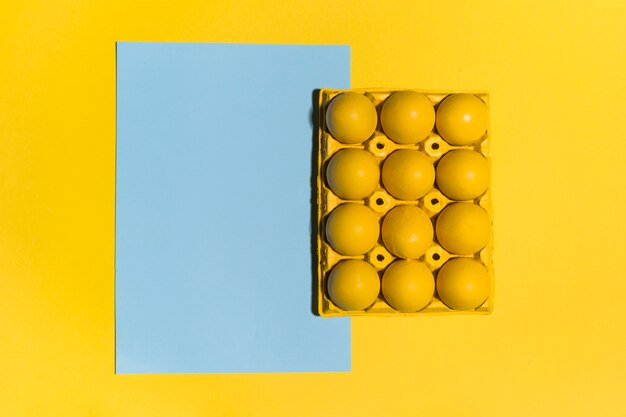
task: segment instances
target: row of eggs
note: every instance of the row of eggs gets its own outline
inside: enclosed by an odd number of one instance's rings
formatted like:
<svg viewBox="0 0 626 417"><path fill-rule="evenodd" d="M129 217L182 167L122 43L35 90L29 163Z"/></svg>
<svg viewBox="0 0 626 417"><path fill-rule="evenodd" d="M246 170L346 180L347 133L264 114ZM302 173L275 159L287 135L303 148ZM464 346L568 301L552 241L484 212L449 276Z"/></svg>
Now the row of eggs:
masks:
<svg viewBox="0 0 626 417"><path fill-rule="evenodd" d="M390 154L384 161L380 169L377 161L371 153L362 149L350 148L341 150L333 155L326 166L326 180L330 188L338 197L349 200L361 200L372 194L381 180L384 187L392 196L400 200L417 200L429 192L436 181L439 190L451 200L472 200L485 193L489 183L489 169L487 159L478 152L467 149L459 149L448 152L440 159L435 170L433 162L426 154L414 149L399 149Z"/></svg>
<svg viewBox="0 0 626 417"><path fill-rule="evenodd" d="M426 265L419 261L405 260L396 260L383 273L382 284L377 272L370 264L362 260L352 259L339 262L330 273L327 284L328 295L335 305L347 311L363 311L376 302L381 289L385 301L396 310L405 313L412 313L421 310L429 305L433 299L436 287L438 298L451 309L465 311L473 310L481 306L490 294L490 282L487 270L481 263L471 258L460 257L451 259L438 271L436 283L433 274Z"/></svg>
<svg viewBox="0 0 626 417"><path fill-rule="evenodd" d="M345 203L338 206L328 216L325 229L327 241L337 253L347 256L358 256L363 255L373 249L382 234L383 245L395 256L404 259L416 259L422 256L431 245L435 234L442 247L452 254L465 256L477 253L485 247L489 240L491 223L487 211L478 205L460 201L447 206L437 218L434 230L431 220L423 210L413 205L400 205L390 210L385 216L380 227L377 217L371 209L365 205L353 203Z"/></svg>
<svg viewBox="0 0 626 417"><path fill-rule="evenodd" d="M447 96L438 106L436 112L432 102L426 95L413 91L399 91L390 95L383 103L380 116L380 123L383 131L393 141L400 144L414 144L423 140L432 132L435 126L440 136L450 144L462 146L472 144L483 136L488 127L488 111L484 101L472 94L457 93ZM362 94L351 92L344 92L333 98L326 109L326 126L334 138L345 144L358 144L369 138L374 132L378 123L378 116L374 103Z"/></svg>

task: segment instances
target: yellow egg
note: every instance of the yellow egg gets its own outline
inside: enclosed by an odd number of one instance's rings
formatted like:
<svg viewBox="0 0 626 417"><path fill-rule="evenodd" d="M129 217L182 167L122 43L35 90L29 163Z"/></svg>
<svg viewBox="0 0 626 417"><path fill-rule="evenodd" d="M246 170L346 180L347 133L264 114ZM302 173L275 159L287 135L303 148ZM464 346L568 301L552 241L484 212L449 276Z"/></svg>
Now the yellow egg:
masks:
<svg viewBox="0 0 626 417"><path fill-rule="evenodd" d="M327 108L326 117L326 122L328 129L333 137L342 143L351 144L359 143L369 138L373 133L377 124L377 113L373 103L362 94L347 92L339 95L332 99Z"/></svg>
<svg viewBox="0 0 626 417"><path fill-rule="evenodd" d="M365 206L360 204L347 203L340 205L333 210L329 216L326 223L326 230L327 240L334 250L343 255L355 256L364 254L373 248L378 240L379 234L379 225L377 217L372 210Z"/></svg>
<svg viewBox="0 0 626 417"><path fill-rule="evenodd" d="M382 225L382 239L387 249L396 256L407 259L415 259L420 257L432 243L433 237L433 228L429 217L420 209L415 206L409 205L401 205L391 210L386 216Z"/></svg>
<svg viewBox="0 0 626 417"><path fill-rule="evenodd" d="M414 150L410 150L405 149L393 152L385 161L382 170L382 177L383 183L387 191L393 196L402 200L416 200L423 196L432 189L435 178L435 171L433 163L430 158L421 152Z"/></svg>
<svg viewBox="0 0 626 417"><path fill-rule="evenodd" d="M353 200L362 199L370 195L375 189L378 184L380 175L380 170L377 162L370 152L359 149L345 149L336 153L330 160L327 166L326 175L327 180L330 187L335 194L341 198Z"/></svg>
<svg viewBox="0 0 626 417"><path fill-rule="evenodd" d="M433 297L435 286L433 275L429 269L421 262L398 260L391 264L385 272L382 281L382 289L385 300L395 309L401 312L409 313L421 310L429 304Z"/></svg>
<svg viewBox="0 0 626 417"><path fill-rule="evenodd" d="M477 198L485 192L489 183L489 170L486 158L477 152L465 149L450 151L442 157L437 166L436 171L436 181L439 188L444 195L453 200L469 200Z"/></svg>
<svg viewBox="0 0 626 417"><path fill-rule="evenodd" d="M435 122L435 112L431 101L423 94L411 91L402 91L391 94L384 103L381 113L381 124L386 135L394 141L401 144L413 144L419 142L427 137L432 130Z"/></svg>
<svg viewBox="0 0 626 417"><path fill-rule="evenodd" d="M330 299L339 307L344 310L353 311L363 310L373 304L377 299L380 289L380 279L375 269L365 261L352 259L341 261L333 268L328 279L327 288Z"/></svg>
<svg viewBox="0 0 626 417"><path fill-rule="evenodd" d="M447 262L440 270L437 276L436 286L438 295L445 304L452 309L457 310L473 310L479 307L485 302L489 295L490 291L490 282L486 268L476 260L468 258L456 258Z"/></svg>
<svg viewBox="0 0 626 417"><path fill-rule="evenodd" d="M488 115L487 108L484 102L473 94L453 94L444 99L439 106L437 110L436 123L438 133L449 143L453 145L468 145L476 141L482 137L486 131L488 124Z"/></svg>
<svg viewBox="0 0 626 417"><path fill-rule="evenodd" d="M469 203L455 203L445 208L438 218L436 224L436 235L439 242L443 248L452 253L462 255L469 255L478 252L487 245L490 235L490 220L487 211L481 207L477 205Z"/></svg>

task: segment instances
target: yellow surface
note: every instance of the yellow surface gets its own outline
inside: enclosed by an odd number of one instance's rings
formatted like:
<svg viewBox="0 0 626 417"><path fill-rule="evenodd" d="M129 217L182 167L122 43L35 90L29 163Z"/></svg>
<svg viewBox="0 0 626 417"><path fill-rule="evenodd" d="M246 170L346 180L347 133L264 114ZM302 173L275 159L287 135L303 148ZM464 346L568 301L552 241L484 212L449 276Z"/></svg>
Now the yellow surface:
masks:
<svg viewBox="0 0 626 417"><path fill-rule="evenodd" d="M0 333L0 416L332 416L624 416L623 386L626 379L626 274L623 260L626 204L626 122L623 101L626 94L625 1L430 2L299 1L295 2L172 1L2 1L0 7ZM353 318L353 365L351 373L313 374L114 376L113 251L115 99L115 40L259 42L352 44L352 86L411 86L440 89L484 89L490 92L497 285L495 310L490 316Z"/></svg>

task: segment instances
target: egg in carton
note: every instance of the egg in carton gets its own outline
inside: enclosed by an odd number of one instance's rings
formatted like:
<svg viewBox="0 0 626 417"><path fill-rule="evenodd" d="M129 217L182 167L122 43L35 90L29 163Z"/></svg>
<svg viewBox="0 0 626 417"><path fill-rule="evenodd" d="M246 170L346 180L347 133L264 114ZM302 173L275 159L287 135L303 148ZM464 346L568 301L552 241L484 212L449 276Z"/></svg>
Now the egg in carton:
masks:
<svg viewBox="0 0 626 417"><path fill-rule="evenodd" d="M317 155L317 311L322 316L388 316L430 314L488 314L493 310L494 282L492 255L493 239L489 147L489 98L486 92L430 92L418 90L366 89L343 90L321 89L319 95L319 114Z"/></svg>

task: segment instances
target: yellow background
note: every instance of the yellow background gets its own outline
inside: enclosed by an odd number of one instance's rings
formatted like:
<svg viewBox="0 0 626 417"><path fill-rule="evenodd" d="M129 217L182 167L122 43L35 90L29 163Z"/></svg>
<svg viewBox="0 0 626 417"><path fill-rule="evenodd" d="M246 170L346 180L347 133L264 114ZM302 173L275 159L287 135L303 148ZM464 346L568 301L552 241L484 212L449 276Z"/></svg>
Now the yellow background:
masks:
<svg viewBox="0 0 626 417"><path fill-rule="evenodd" d="M626 95L626 2L622 1L318 1L68 1L4 1L0 2L0 416L334 416L548 416L625 416L623 393L626 376L626 279L624 256L626 229L626 123L624 99ZM272 43L351 44L353 87L412 87L424 89L484 89L490 91L495 221L496 300L494 314L484 317L357 318L353 320L353 372L335 374L183 375L114 376L113 270L115 109L115 42L119 40Z"/></svg>

